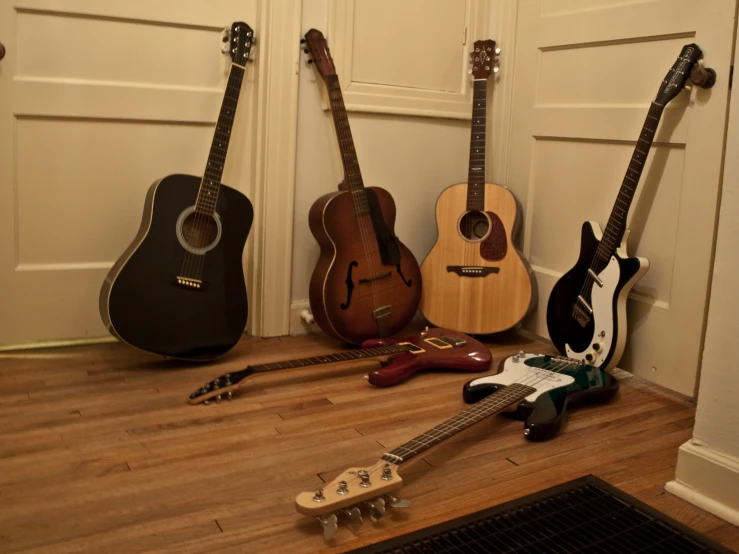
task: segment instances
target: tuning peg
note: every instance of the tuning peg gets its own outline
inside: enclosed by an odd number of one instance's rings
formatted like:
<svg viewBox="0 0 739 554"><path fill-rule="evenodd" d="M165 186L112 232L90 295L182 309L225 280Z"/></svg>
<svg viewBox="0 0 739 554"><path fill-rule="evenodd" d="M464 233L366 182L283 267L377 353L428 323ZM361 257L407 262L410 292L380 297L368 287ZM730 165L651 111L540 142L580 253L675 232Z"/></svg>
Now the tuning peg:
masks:
<svg viewBox="0 0 739 554"><path fill-rule="evenodd" d="M308 64L312 64L313 62L313 60L312 59L308 59L307 62Z"/></svg>
<svg viewBox="0 0 739 554"><path fill-rule="evenodd" d="M301 38L300 41L301 44L305 44L306 40L305 38Z"/></svg>
<svg viewBox="0 0 739 554"><path fill-rule="evenodd" d="M226 394L226 397L228 401L232 400L232 391L228 391Z"/></svg>
<svg viewBox="0 0 739 554"><path fill-rule="evenodd" d="M398 508L405 508L411 506L411 501L406 499L399 499L390 494L385 495L388 500L391 507Z"/></svg>
<svg viewBox="0 0 739 554"><path fill-rule="evenodd" d="M469 69L467 73L470 74L472 74L472 69Z"/></svg>
<svg viewBox="0 0 739 554"><path fill-rule="evenodd" d="M307 54L309 53L309 49L308 48L304 48L303 51L303 52Z"/></svg>
<svg viewBox="0 0 739 554"><path fill-rule="evenodd" d="M500 67L497 65L496 64L493 68L493 72L496 73L500 71Z"/></svg>
<svg viewBox="0 0 739 554"><path fill-rule="evenodd" d="M501 53L501 48L497 47L495 50L495 54L498 55Z"/></svg>
<svg viewBox="0 0 739 554"><path fill-rule="evenodd" d="M369 509L372 522L377 522L385 513L385 503L384 499L380 497L372 501L365 501L364 503Z"/></svg>
<svg viewBox="0 0 739 554"><path fill-rule="evenodd" d="M692 90L692 86L690 85L686 85L685 84L684 89L689 92Z"/></svg>
<svg viewBox="0 0 739 554"><path fill-rule="evenodd" d="M358 532L361 527L363 520L361 514L361 510L357 507L353 507L349 509L345 508L340 511L349 518L351 527L354 532Z"/></svg>
<svg viewBox="0 0 739 554"><path fill-rule="evenodd" d="M225 34L222 38L222 42L226 43L227 42L229 41L229 37L226 35Z"/></svg>
<svg viewBox="0 0 739 554"><path fill-rule="evenodd" d="M206 400L202 403L207 406L208 405L210 405L210 401L208 400Z"/></svg>
<svg viewBox="0 0 739 554"><path fill-rule="evenodd" d="M322 516L317 516L317 520L320 522L323 527L324 533L324 538L327 542L331 539L338 529L337 518L336 514L331 514L325 518L320 517Z"/></svg>

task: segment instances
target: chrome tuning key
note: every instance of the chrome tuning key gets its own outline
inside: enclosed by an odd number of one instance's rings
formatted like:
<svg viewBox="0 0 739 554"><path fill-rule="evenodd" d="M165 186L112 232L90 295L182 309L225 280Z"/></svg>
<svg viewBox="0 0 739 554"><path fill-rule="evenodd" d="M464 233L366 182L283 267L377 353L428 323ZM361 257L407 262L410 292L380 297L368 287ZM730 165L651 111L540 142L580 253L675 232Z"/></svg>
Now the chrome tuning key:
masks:
<svg viewBox="0 0 739 554"><path fill-rule="evenodd" d="M386 494L385 496L388 500L389 506L396 508L403 508L410 507L412 503L407 499L399 499L390 494Z"/></svg>
<svg viewBox="0 0 739 554"><path fill-rule="evenodd" d="M384 499L380 497L372 501L365 501L364 504L369 508L371 520L376 523L385 513L385 503Z"/></svg>
<svg viewBox="0 0 739 554"><path fill-rule="evenodd" d="M360 529L363 522L361 511L358 507L354 507L350 508L344 508L340 511L350 519L350 526L354 532L358 532Z"/></svg>
<svg viewBox="0 0 739 554"><path fill-rule="evenodd" d="M323 527L324 534L324 538L327 542L333 537L336 532L338 528L337 517L335 514L331 514L324 518L320 516L316 516L317 520L320 522Z"/></svg>

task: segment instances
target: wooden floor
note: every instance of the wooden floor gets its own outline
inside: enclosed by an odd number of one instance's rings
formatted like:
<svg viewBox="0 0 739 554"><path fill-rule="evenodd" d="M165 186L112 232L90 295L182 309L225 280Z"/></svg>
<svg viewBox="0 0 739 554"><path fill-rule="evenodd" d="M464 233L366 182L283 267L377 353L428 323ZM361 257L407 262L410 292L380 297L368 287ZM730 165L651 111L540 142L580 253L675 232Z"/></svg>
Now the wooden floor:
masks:
<svg viewBox="0 0 739 554"><path fill-rule="evenodd" d="M692 436L694 406L635 379L623 380L620 395L612 404L574 410L563 434L544 444L524 440L521 423L499 417L485 421L434 450L402 472L406 483L402 496L413 501L411 508L390 512L375 525L367 518L358 536L344 525L329 546L324 544L320 524L295 512L292 499L299 491L312 490L347 467L373 462L383 453L464 408L460 390L471 375L447 373L426 374L393 388L374 389L362 375L377 362L367 361L264 374L251 378L229 403L191 406L186 397L206 380L251 363L309 356L339 350L330 340L313 336L262 340L245 338L227 358L211 366L173 365L117 343L0 354L0 552L106 553L165 552L290 552L343 551L500 503L590 473L594 474L733 549L739 548L739 529L663 491L663 484L673 477L678 446ZM495 361L533 344L512 333L490 345ZM535 351L548 351L545 345L534 345Z"/></svg>

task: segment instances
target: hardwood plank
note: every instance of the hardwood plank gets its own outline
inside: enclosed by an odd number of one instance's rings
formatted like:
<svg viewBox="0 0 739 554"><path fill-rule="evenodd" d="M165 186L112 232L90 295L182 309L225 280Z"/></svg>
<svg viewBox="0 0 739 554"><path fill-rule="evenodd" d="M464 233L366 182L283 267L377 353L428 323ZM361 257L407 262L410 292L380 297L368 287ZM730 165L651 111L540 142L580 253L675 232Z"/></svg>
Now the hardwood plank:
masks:
<svg viewBox="0 0 739 554"><path fill-rule="evenodd" d="M362 376L378 362L369 360L257 375L249 378L228 403L190 406L186 397L207 379L252 364L338 352L346 347L320 335L266 339L245 338L223 359L209 365L168 362L116 343L0 354L0 552L241 552L246 551L273 552L341 552L468 513L592 473L733 549L739 545L739 529L663 491L663 484L673 477L678 447L691 436L695 403L626 374L620 374L621 392L611 404L574 408L560 436L543 443L531 443L522 436L522 423L500 416L484 421L427 453L401 472L405 484L401 495L414 501L407 511L392 510L375 525L367 518L358 536L343 525L330 545L325 545L317 522L294 511L294 495L319 486L348 467L372 463L385 452L465 408L461 395L462 386L477 374L434 372L416 376L397 387L375 388ZM506 357L522 349L551 353L553 348L511 331L489 343L496 367Z"/></svg>

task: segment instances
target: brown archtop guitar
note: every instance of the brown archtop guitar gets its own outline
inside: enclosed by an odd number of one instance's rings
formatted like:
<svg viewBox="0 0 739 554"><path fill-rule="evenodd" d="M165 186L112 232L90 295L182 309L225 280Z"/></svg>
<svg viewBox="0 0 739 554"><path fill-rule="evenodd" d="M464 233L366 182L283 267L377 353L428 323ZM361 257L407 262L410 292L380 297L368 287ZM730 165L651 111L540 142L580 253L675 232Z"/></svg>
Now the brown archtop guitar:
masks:
<svg viewBox="0 0 739 554"><path fill-rule="evenodd" d="M392 196L382 188L364 186L336 71L325 38L319 30L312 29L305 34L305 51L325 82L338 140L345 174L343 190L324 195L315 202L309 211L309 226L320 247L320 256L310 281L309 294L310 306L316 322L323 331L334 338L353 344L360 344L367 339L392 336L407 326L417 311L421 293L421 275L418 263L411 252L394 234L396 210Z"/></svg>
<svg viewBox="0 0 739 554"><path fill-rule="evenodd" d="M486 107L487 79L495 70L496 44L493 40L475 41L471 54L474 85L468 182L450 186L441 193L436 204L437 241L421 266L424 287L420 305L421 312L430 323L469 334L486 334L500 332L514 327L533 308L536 295L533 275L526 261L511 242L518 229L519 209L515 197L507 188L485 182Z"/></svg>

